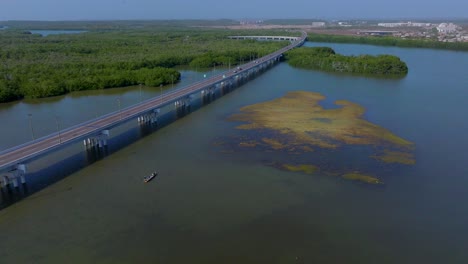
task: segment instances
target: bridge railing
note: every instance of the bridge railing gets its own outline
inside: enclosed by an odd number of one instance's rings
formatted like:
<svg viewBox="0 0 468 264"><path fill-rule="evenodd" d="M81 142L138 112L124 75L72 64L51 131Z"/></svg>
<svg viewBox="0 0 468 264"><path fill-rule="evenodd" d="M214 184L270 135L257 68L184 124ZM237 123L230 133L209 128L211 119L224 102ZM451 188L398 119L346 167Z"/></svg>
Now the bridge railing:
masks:
<svg viewBox="0 0 468 264"><path fill-rule="evenodd" d="M164 93L156 97L150 98L143 101L116 111L111 112L95 118L77 124L72 126L50 134L21 144L4 150L0 151L0 155L2 155L22 148L33 144L38 141L49 139L53 137L58 137L62 133L70 131L77 128L89 125L101 119L112 116L118 115L122 111L129 110L150 102L154 100L157 107L158 103L157 100L175 93L188 87L202 84L206 82L207 86L216 83L218 78L231 71L227 70L215 75L214 75L209 78L201 80L180 88L171 90ZM275 52L262 57L257 59L263 62L279 55L290 49L303 44L307 35L305 32L302 32L302 36L300 38L289 45ZM94 133L99 130L104 129L107 127L112 126L121 122L121 119L101 127L99 127L88 133ZM242 65L238 65L244 69L240 72L247 70L244 65L248 65L251 61ZM74 140L82 135L77 136L62 142L63 143Z"/></svg>

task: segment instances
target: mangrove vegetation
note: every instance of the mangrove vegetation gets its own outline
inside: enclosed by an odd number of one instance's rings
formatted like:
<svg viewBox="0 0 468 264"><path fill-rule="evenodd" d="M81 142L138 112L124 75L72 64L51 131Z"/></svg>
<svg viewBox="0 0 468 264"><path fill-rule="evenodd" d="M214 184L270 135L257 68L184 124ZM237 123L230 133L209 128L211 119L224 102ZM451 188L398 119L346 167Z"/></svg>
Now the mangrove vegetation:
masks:
<svg viewBox="0 0 468 264"><path fill-rule="evenodd" d="M403 39L395 37L387 36L348 36L340 35L318 34L309 34L307 38L308 41L318 42L337 43L352 43L385 46L408 47L420 48L443 49L451 50L468 51L468 42L441 42L436 40L426 39Z"/></svg>
<svg viewBox="0 0 468 264"><path fill-rule="evenodd" d="M405 62L401 61L398 57L390 55L383 55L373 56L369 55L353 56L347 56L336 54L334 50L328 47L303 47L289 51L286 55L289 64L295 67L328 71L331 72L339 72L368 75L389 76L402 76L408 74L408 68Z"/></svg>
<svg viewBox="0 0 468 264"><path fill-rule="evenodd" d="M174 83L180 79L180 73L173 67L185 65L189 66L195 70L209 67L235 65L265 55L285 46L288 42L259 42L251 40L231 40L226 37L232 34L246 34L240 31L212 30L161 26L156 28L95 31L78 34L42 36L14 28L0 31L0 102L7 102L25 98L37 98L61 95L75 91L129 86L141 84L154 87ZM271 34L279 34L279 32L264 32Z"/></svg>

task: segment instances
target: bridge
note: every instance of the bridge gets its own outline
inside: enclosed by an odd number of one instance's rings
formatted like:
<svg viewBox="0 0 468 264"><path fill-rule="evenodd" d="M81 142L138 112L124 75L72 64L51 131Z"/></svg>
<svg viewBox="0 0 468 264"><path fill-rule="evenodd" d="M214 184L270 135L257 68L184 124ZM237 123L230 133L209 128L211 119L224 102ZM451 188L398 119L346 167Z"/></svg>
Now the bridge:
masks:
<svg viewBox="0 0 468 264"><path fill-rule="evenodd" d="M299 41L302 37L281 36L280 36L230 36L227 38L234 39L247 40L247 39L263 41L289 41L294 42Z"/></svg>
<svg viewBox="0 0 468 264"><path fill-rule="evenodd" d="M155 97L134 105L85 122L26 143L0 152L0 188L10 186L18 187L18 180L24 184L26 180L27 163L41 156L46 155L67 145L82 141L85 147L102 147L106 145L111 129L116 127L130 120L135 120L139 122L156 121L160 110L163 106L172 104L176 107L185 107L190 100L194 95L199 93L203 94L212 93L214 89L230 85L236 82L240 79L246 79L258 71L263 70L277 62L285 52L303 44L307 35L306 32L302 32L301 37L263 37L266 39L291 40L291 44L279 50L250 62L244 64L234 69L226 71L222 73L179 89L167 92ZM262 39L261 35L256 37Z"/></svg>

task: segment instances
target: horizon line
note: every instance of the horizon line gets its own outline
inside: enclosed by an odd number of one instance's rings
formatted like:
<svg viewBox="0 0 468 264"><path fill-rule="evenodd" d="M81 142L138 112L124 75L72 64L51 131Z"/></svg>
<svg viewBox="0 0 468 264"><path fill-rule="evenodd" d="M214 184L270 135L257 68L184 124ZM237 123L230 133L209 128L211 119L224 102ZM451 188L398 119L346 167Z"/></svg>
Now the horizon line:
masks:
<svg viewBox="0 0 468 264"><path fill-rule="evenodd" d="M361 21L365 20L372 21L383 21L406 20L467 20L468 22L468 17L428 17L424 18L420 17L413 17L377 18L346 18L343 17L339 18L146 18L110 19L101 19L95 18L77 19L16 19L0 20L0 22L94 22L117 21L182 21L186 20L199 21L209 21L230 20L234 21L253 20L261 20L265 21L272 20L319 20L330 21L343 20L354 21L358 20Z"/></svg>

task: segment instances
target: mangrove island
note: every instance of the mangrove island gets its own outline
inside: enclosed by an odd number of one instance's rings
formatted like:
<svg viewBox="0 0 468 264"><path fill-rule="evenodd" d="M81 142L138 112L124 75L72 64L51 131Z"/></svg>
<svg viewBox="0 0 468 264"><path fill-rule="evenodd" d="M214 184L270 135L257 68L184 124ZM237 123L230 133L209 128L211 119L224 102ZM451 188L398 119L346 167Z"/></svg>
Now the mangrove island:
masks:
<svg viewBox="0 0 468 264"><path fill-rule="evenodd" d="M401 61L398 57L390 55L383 55L373 56L369 55L353 56L347 56L336 54L332 48L326 47L303 47L289 51L286 55L286 58L291 66L302 68L327 71L332 72L338 72L358 74L369 75L398 77L406 75L408 72L408 68L405 62Z"/></svg>

